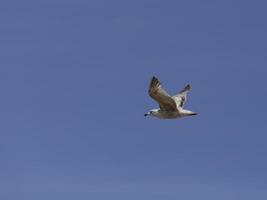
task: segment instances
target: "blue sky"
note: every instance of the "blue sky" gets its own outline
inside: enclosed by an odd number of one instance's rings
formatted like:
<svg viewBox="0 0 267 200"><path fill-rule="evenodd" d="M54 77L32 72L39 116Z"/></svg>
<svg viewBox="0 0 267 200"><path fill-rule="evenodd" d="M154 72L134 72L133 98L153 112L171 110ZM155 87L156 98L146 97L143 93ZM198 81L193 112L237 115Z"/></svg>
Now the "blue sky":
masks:
<svg viewBox="0 0 267 200"><path fill-rule="evenodd" d="M267 199L266 181L267 177L266 141L267 61L266 57L267 45L266 3L262 1L170 1L149 0L139 1L97 0L87 1L61 0L35 1L8 1L0 3L0 67L0 117L1 121L0 132L0 198L7 200L57 200L61 199L128 200L175 200L179 199L194 200L236 200ZM144 118L143 114L158 105L147 95L148 82L153 75L159 78L168 92L175 95L186 83L192 83L193 89L189 95L186 107L200 113L198 116L179 120L163 120Z"/></svg>

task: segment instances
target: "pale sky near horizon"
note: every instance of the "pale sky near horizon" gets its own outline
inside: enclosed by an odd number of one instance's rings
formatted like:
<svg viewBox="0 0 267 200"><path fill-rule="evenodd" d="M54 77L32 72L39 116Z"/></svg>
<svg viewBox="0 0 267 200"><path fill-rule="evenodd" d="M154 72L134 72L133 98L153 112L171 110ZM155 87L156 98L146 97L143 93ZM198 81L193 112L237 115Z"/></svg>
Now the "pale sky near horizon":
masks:
<svg viewBox="0 0 267 200"><path fill-rule="evenodd" d="M6 200L72 200L138 200L236 200L267 199L267 192L266 125L267 75L267 17L265 1L203 1L145 0L141 1L116 0L112 1L102 0L72 0L22 1L14 0L0 2L0 89L1 93L0 104L0 198ZM194 89L189 94L185 107L199 113L196 117L174 120L160 120L152 118L145 118L143 114L158 105L147 95L148 83L153 75L158 77L167 91L173 95L189 82Z"/></svg>

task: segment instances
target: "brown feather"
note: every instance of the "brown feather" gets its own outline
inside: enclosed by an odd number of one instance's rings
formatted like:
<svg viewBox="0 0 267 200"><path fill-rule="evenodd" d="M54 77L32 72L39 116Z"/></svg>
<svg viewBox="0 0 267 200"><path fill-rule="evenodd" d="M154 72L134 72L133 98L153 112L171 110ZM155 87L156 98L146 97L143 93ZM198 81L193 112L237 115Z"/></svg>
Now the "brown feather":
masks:
<svg viewBox="0 0 267 200"><path fill-rule="evenodd" d="M150 82L149 87L148 94L149 92L150 97L157 101L159 105L161 110L166 111L173 111L177 110L176 104L174 100L172 98L161 86L161 84L158 79L154 76L153 76Z"/></svg>

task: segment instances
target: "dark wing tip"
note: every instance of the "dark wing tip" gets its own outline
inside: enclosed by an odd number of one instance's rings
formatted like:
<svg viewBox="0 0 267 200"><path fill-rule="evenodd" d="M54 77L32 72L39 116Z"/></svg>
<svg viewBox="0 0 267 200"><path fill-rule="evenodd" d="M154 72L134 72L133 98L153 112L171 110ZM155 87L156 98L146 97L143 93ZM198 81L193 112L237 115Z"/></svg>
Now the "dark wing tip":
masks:
<svg viewBox="0 0 267 200"><path fill-rule="evenodd" d="M191 84L187 84L185 87L185 90L191 90L192 88Z"/></svg>
<svg viewBox="0 0 267 200"><path fill-rule="evenodd" d="M151 82L159 82L158 78L154 76L153 76L151 80Z"/></svg>
<svg viewBox="0 0 267 200"><path fill-rule="evenodd" d="M154 77L156 76L153 76L150 83L150 88L159 86L160 84L159 80L158 79L158 78Z"/></svg>
<svg viewBox="0 0 267 200"><path fill-rule="evenodd" d="M178 93L180 94L187 91L190 91L192 88L190 84L188 84Z"/></svg>

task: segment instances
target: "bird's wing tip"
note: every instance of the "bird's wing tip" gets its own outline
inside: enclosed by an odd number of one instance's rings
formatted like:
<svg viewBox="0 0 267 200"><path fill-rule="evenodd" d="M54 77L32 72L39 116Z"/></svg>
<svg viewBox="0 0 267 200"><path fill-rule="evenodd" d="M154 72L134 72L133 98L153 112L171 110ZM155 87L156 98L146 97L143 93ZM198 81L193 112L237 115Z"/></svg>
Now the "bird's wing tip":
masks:
<svg viewBox="0 0 267 200"><path fill-rule="evenodd" d="M157 80L159 79L155 76L152 76L152 80Z"/></svg>
<svg viewBox="0 0 267 200"><path fill-rule="evenodd" d="M191 84L187 84L186 87L186 89L191 90L192 88Z"/></svg>

